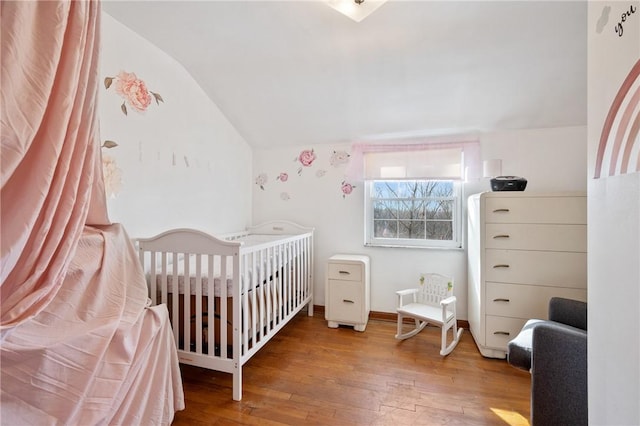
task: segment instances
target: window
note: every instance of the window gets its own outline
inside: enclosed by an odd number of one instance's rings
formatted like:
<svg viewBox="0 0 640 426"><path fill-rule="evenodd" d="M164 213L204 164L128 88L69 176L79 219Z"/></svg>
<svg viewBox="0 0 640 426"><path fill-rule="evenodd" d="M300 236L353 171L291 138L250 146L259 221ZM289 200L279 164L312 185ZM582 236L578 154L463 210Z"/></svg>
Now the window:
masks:
<svg viewBox="0 0 640 426"><path fill-rule="evenodd" d="M461 248L463 239L462 190L463 176L476 178L479 167L479 141L474 138L452 138L448 140L420 140L416 141L354 144L352 148L353 175L362 177L365 183L365 246L408 247Z"/></svg>
<svg viewBox="0 0 640 426"><path fill-rule="evenodd" d="M461 247L462 220L461 207L461 185L459 181L449 180L398 180L383 179L367 181L365 185L365 221L366 225L365 236L365 244L375 246L426 247L457 248Z"/></svg>

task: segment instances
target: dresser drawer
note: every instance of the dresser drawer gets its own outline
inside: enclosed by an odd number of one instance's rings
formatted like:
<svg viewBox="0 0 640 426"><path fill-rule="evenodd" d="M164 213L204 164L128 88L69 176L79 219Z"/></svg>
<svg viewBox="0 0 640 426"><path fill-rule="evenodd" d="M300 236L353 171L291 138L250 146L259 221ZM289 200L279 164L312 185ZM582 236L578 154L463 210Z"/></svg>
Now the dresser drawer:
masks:
<svg viewBox="0 0 640 426"><path fill-rule="evenodd" d="M587 197L528 197L487 197L485 205L485 223L527 223L570 224L587 224Z"/></svg>
<svg viewBox="0 0 640 426"><path fill-rule="evenodd" d="M485 227L485 248L510 249L535 250L562 251L587 252L587 232L586 225L528 224L507 224L487 223Z"/></svg>
<svg viewBox="0 0 640 426"><path fill-rule="evenodd" d="M516 336L517 336L528 319L514 318L510 318L495 316L486 316L486 346L497 349L506 350L508 342Z"/></svg>
<svg viewBox="0 0 640 426"><path fill-rule="evenodd" d="M484 266L486 281L497 282L579 288L586 288L587 278L587 253L537 251L486 249L485 254L486 261Z"/></svg>
<svg viewBox="0 0 640 426"><path fill-rule="evenodd" d="M329 316L332 321L340 322L353 323L363 322L363 320L364 300L363 285L357 282L338 280L329 280L328 284L330 287L330 299L328 300Z"/></svg>
<svg viewBox="0 0 640 426"><path fill-rule="evenodd" d="M547 319L549 300L553 297L562 297L577 300L586 301L587 292L586 289L565 288L555 287L508 284L491 282L487 282L485 295L486 311L487 315L510 317L525 319L537 318L538 319Z"/></svg>
<svg viewBox="0 0 640 426"><path fill-rule="evenodd" d="M328 278L333 279L353 281L362 281L362 267L360 264L342 263L332 263L334 262L328 264Z"/></svg>

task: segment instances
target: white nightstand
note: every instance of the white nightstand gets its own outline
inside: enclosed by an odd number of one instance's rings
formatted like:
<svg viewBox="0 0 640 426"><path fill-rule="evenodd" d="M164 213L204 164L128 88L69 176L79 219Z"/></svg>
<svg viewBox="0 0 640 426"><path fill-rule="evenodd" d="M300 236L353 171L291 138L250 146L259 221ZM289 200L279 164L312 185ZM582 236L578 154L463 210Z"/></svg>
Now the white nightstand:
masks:
<svg viewBox="0 0 640 426"><path fill-rule="evenodd" d="M368 256L362 255L348 255L338 254L329 258L327 266L325 318L328 322L328 327L336 328L340 325L352 325L356 331L364 331L366 327L370 310L370 261Z"/></svg>

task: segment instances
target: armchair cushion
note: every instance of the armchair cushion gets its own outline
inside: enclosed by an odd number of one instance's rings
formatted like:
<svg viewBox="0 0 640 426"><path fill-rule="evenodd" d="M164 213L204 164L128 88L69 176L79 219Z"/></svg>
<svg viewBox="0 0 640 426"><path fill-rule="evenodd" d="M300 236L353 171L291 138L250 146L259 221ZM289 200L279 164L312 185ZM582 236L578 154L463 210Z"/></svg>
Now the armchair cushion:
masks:
<svg viewBox="0 0 640 426"><path fill-rule="evenodd" d="M533 328L544 320L536 319L530 319L525 324L517 336L508 343L507 359L509 364L515 367L526 371L530 371L531 367L532 341Z"/></svg>

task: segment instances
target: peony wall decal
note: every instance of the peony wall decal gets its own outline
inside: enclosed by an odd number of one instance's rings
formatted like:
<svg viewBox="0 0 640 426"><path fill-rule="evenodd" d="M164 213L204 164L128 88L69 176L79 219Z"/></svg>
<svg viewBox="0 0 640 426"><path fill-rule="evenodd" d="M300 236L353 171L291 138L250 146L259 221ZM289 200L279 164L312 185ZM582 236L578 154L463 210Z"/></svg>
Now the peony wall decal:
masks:
<svg viewBox="0 0 640 426"><path fill-rule="evenodd" d="M297 174L301 175L304 167L310 167L317 157L313 149L309 150L304 150L300 152L300 154L293 160L300 163L302 165L298 169Z"/></svg>
<svg viewBox="0 0 640 426"><path fill-rule="evenodd" d="M266 189L264 187L268 181L268 177L266 173L262 173L258 175L255 180L255 184L259 186L261 190L262 190Z"/></svg>
<svg viewBox="0 0 640 426"><path fill-rule="evenodd" d="M104 81L105 88L109 89L115 80L115 87L116 91L124 100L121 106L121 111L128 116L127 104L136 111L140 113L145 112L154 98L158 106L160 102L164 102L162 96L158 93L148 90L144 81L138 78L135 73L130 73L122 71L115 77L106 77Z"/></svg>
<svg viewBox="0 0 640 426"><path fill-rule="evenodd" d="M330 158L330 165L334 167L339 167L340 165L347 164L349 161L350 154L347 152L343 150L337 151L334 150Z"/></svg>
<svg viewBox="0 0 640 426"><path fill-rule="evenodd" d="M341 186L342 197L346 199L346 196L351 194L356 187L350 183L346 181L342 181Z"/></svg>

